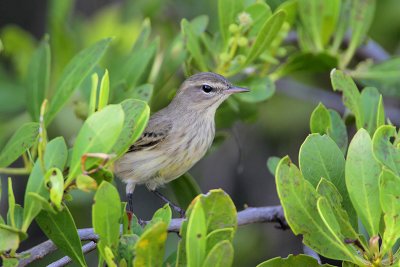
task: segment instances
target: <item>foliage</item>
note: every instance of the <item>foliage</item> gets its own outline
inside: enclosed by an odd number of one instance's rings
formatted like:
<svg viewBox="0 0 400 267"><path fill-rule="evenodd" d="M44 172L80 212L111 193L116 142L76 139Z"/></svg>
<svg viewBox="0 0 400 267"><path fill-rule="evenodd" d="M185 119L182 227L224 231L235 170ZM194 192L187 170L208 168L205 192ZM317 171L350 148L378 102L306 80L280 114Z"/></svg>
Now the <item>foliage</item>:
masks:
<svg viewBox="0 0 400 267"><path fill-rule="evenodd" d="M144 18L133 15L141 4L137 1L126 1L119 6L109 6L85 20L70 17L74 1L49 1L48 34L38 40L16 26L7 26L0 30L0 88L0 172L12 175L29 174L23 205L16 204L12 184L13 178L8 179L8 207L7 218L0 217L0 252L4 266L16 266L24 256L16 252L27 237L27 232L34 219L48 237L79 266L87 266L74 219L69 210L72 191L94 192L92 212L92 225L98 237L99 266L105 263L110 266L232 266L234 252L232 241L237 229L237 214L235 206L229 196L221 190L212 190L204 196L193 178L188 174L170 184L180 206L188 208L180 232L181 239L175 251L165 260L167 234L172 215L169 206L165 206L154 213L152 220L143 228L135 215L125 213L125 205L113 184L112 163L124 154L140 136L147 124L150 113L164 106L170 100L183 77L177 73L182 71L187 75L200 71L212 71L224 75L237 84L252 88L250 93L232 97L221 108L216 117L217 128L230 127L238 120L250 121L260 116L258 107L275 94L275 82L284 77L324 72L336 68L331 74L332 88L343 93L343 102L355 120L357 134L349 141L346 118L342 118L337 111L325 107L322 103L316 107L310 118L310 134L299 149L299 170L288 157L269 159L268 167L276 176L277 190L288 222L294 234L303 234L304 243L325 257L359 265L389 266L399 262L399 251L395 246L399 238L398 201L400 172L398 147L400 138L395 127L386 122L382 95L399 96L399 60L395 58L376 64L368 60L360 62L353 55L367 37L376 5L374 0L287 0L272 8L265 1L219 0L212 7L217 10L216 22L211 21L211 15L200 15L190 20L182 18L179 32L167 33L180 26L168 25L166 31L156 17ZM268 260L258 266L319 265L308 256L299 255ZM65 120L66 110L72 110L79 127L72 127ZM299 47L286 41L290 32L296 33ZM10 167L19 157L23 160L23 168ZM353 79L367 86L360 92ZM66 134L71 127L75 139ZM163 3L157 2L160 11Z"/></svg>
<svg viewBox="0 0 400 267"><path fill-rule="evenodd" d="M386 125L381 95L368 92L376 92L375 88L367 87L360 93L351 78L340 71L334 70L331 75L333 87L343 91L344 101L355 117L358 129L344 154L326 130L330 125L330 114L321 104L315 109L311 118L311 130L316 132L308 136L299 151L299 170L287 156L280 160L276 172L277 189L288 223L295 234L303 234L303 242L320 254L326 257L361 266L397 266L399 259L399 251L395 243L400 237L398 229L398 201L396 197L400 192L397 185L400 181L397 170L396 156L398 147L398 133L394 126ZM368 94L368 109L363 101L362 96ZM365 123L367 117L369 123ZM391 142L391 136L395 141Z"/></svg>

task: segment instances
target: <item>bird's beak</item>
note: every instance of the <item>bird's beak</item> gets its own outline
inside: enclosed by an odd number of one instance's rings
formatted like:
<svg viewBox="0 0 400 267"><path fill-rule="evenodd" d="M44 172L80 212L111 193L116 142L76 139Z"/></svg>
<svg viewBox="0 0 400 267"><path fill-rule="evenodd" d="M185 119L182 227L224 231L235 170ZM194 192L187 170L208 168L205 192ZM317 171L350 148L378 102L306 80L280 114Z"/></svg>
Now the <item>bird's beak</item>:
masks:
<svg viewBox="0 0 400 267"><path fill-rule="evenodd" d="M231 87L225 91L227 94L231 94L240 93L247 92L251 91L249 89L235 86L233 86Z"/></svg>

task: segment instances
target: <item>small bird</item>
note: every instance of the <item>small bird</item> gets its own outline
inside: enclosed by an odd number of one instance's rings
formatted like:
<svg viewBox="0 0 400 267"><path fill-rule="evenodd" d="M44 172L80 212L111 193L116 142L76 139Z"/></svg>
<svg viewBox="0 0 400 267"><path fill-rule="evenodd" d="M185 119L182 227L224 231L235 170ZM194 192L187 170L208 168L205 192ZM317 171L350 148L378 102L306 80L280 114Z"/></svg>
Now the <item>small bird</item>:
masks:
<svg viewBox="0 0 400 267"><path fill-rule="evenodd" d="M160 186L177 178L186 172L205 155L213 141L215 133L215 124L214 119L216 110L224 100L234 93L248 92L248 89L234 86L221 75L210 72L203 72L194 75L185 80L169 105L151 116L147 126L141 136L129 149L126 154L116 161L114 168L115 174L127 184L126 190L128 198L128 210L132 208L132 194L137 184L145 184L148 189L154 192ZM163 197L158 192L158 196Z"/></svg>

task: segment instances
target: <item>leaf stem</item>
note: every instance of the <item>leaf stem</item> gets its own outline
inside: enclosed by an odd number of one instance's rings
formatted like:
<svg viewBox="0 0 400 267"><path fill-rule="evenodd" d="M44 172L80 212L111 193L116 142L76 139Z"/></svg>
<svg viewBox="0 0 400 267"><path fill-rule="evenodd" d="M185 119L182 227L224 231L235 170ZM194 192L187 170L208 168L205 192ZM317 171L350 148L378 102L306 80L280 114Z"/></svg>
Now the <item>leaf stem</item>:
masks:
<svg viewBox="0 0 400 267"><path fill-rule="evenodd" d="M24 168L0 168L0 173L8 175L26 175L30 173L31 169L26 167Z"/></svg>

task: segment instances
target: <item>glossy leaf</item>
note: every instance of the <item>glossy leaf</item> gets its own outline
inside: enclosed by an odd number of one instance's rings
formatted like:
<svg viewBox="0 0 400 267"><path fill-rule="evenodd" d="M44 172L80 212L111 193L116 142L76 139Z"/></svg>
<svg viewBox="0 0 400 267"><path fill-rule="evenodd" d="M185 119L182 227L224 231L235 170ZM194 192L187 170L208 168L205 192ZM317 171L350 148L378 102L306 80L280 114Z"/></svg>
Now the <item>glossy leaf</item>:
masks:
<svg viewBox="0 0 400 267"><path fill-rule="evenodd" d="M102 110L91 115L84 123L77 136L72 154L69 177L67 179L65 186L69 185L71 183L75 176L81 173L81 157L86 153L94 152L95 153L108 153L117 141L123 127L124 117L124 113L121 105L110 105Z"/></svg>
<svg viewBox="0 0 400 267"><path fill-rule="evenodd" d="M378 108L381 96L376 88L372 87L365 87L361 93L360 102L361 100L361 108L363 115L363 123L362 127L368 131L372 137L377 127L378 119Z"/></svg>
<svg viewBox="0 0 400 267"><path fill-rule="evenodd" d="M36 221L42 230L46 235L50 239L56 244L56 246L80 266L87 266L82 250L82 244L78 235L75 223L67 207L64 205L61 211L56 214L54 214L44 211L40 212L38 216L36 217Z"/></svg>
<svg viewBox="0 0 400 267"><path fill-rule="evenodd" d="M397 176L400 176L400 149L396 147L390 142L390 138L396 136L396 127L388 125L385 125L378 128L373 137L372 144L373 142L373 152L374 156L379 162L379 163L393 171Z"/></svg>
<svg viewBox="0 0 400 267"><path fill-rule="evenodd" d="M391 170L384 169L380 176L380 185L379 190L380 198L380 202L384 215L385 229L383 235L382 242L382 246L380 252L384 255L387 253L392 251L392 248L396 242L400 237L400 223L399 219L400 213L400 202L399 198L400 188L400 177L395 175Z"/></svg>
<svg viewBox="0 0 400 267"><path fill-rule="evenodd" d="M202 266L205 267L211 266L220 267L227 267L232 266L234 254L234 249L230 241L224 240L215 245L207 255Z"/></svg>
<svg viewBox="0 0 400 267"><path fill-rule="evenodd" d="M359 129L362 127L364 119L361 105L360 94L357 87L351 77L346 75L341 71L334 69L331 73L331 80L332 86L335 91L343 91L343 102L353 113L355 115L357 128Z"/></svg>
<svg viewBox="0 0 400 267"><path fill-rule="evenodd" d="M36 194L41 197L47 202L49 199L49 193L44 183L44 178L45 174L42 169L39 161L37 160L34 165L31 173L29 177L25 193L24 204L24 220L22 228L23 232L27 230L30 224L43 207L43 201L38 200L37 197L32 196L31 193ZM67 158L68 154L67 148L64 139L61 137L57 137L49 142L46 147L46 150L44 156L45 167L49 169L50 168L57 168L63 170L66 163Z"/></svg>
<svg viewBox="0 0 400 267"><path fill-rule="evenodd" d="M290 255L286 258L277 257L266 261L256 266L259 267L287 267L300 266L315 267L319 267L321 266L326 267L330 267L333 265L326 264L320 265L317 260L312 257L307 255L300 254L298 255Z"/></svg>
<svg viewBox="0 0 400 267"><path fill-rule="evenodd" d="M308 181L303 178L301 173L293 163L291 163L289 158L285 157L280 162L276 174L276 181L278 194L285 214L285 217L292 230L296 235L303 234L303 243L310 247L318 253L326 257L341 260L350 260L353 256L352 248L348 245L344 246L342 242L338 242L337 240L326 227L317 210L317 201L319 197L315 189Z"/></svg>
<svg viewBox="0 0 400 267"><path fill-rule="evenodd" d="M76 179L76 184L77 188L83 191L88 192L97 189L98 185L96 181L96 180L91 177L90 176L81 174L82 175L78 175Z"/></svg>
<svg viewBox="0 0 400 267"><path fill-rule="evenodd" d="M259 32L254 43L251 47L248 53L245 65L255 60L259 55L267 50L279 32L285 20L285 11L278 11L267 20L262 27Z"/></svg>
<svg viewBox="0 0 400 267"><path fill-rule="evenodd" d="M15 198L13 190L11 177L9 177L8 180L8 217L10 218L9 223L12 227L16 228L15 215L15 207L16 203L15 202Z"/></svg>
<svg viewBox="0 0 400 267"><path fill-rule="evenodd" d="M223 241L227 241L232 242L234 236L235 230L235 229L231 227L229 228L218 229L209 233L206 238L206 255L210 253L210 252L214 247L216 245L220 242Z"/></svg>
<svg viewBox="0 0 400 267"><path fill-rule="evenodd" d="M355 214L347 192L345 181L345 162L344 155L334 141L329 137L325 135L321 136L318 134L310 134L302 145L299 152L299 162L300 168L305 179L309 181L315 188L323 176L325 178L333 183L343 197L343 206L348 213L352 223L355 225Z"/></svg>
<svg viewBox="0 0 400 267"><path fill-rule="evenodd" d="M328 136L330 136L336 143L342 151L344 155L345 154L347 150L348 144L348 137L346 125L340 115L336 111L329 109L330 116L331 120L331 125L327 132Z"/></svg>
<svg viewBox="0 0 400 267"><path fill-rule="evenodd" d="M101 110L102 109L107 105L109 97L110 86L110 82L109 77L108 70L106 69L101 81L100 85L99 94L98 106L97 110Z"/></svg>
<svg viewBox="0 0 400 267"><path fill-rule="evenodd" d="M46 36L41 42L39 46L36 50L32 57L30 64L29 64L26 82L27 90L27 108L31 116L34 121L39 121L40 108L44 99L45 99L48 88L49 81L50 77L50 48Z"/></svg>
<svg viewBox="0 0 400 267"><path fill-rule="evenodd" d="M121 103L122 108L124 113L124 120L123 127L119 136L115 144L112 149L113 153L115 153L118 157L125 153L128 149L141 135L147 124L149 118L150 110L148 106L145 102L133 99L127 99Z"/></svg>
<svg viewBox="0 0 400 267"><path fill-rule="evenodd" d="M65 68L58 81L54 97L50 101L50 106L45 119L46 123L49 124L54 119L56 115L62 108L67 102L74 92L79 86L83 81L87 75L91 73L93 69L97 64L104 54L108 47L112 39L105 39L96 43L90 47L83 50L74 57Z"/></svg>
<svg viewBox="0 0 400 267"><path fill-rule="evenodd" d="M18 232L13 231L2 227L0 227L0 252L3 253L12 249L13 250L18 248L19 247L20 239Z"/></svg>
<svg viewBox="0 0 400 267"><path fill-rule="evenodd" d="M96 192L92 212L92 217L95 234L96 233L99 235L100 239L103 243L103 245L112 248L116 248L118 243L120 228L119 224L121 216L121 207L119 194L116 188L111 184L105 181L103 181Z"/></svg>
<svg viewBox="0 0 400 267"><path fill-rule="evenodd" d="M37 139L39 132L39 124L34 122L30 122L32 123L27 123L23 125L16 131L0 153L0 167L7 167L12 163L28 149L33 146Z"/></svg>
<svg viewBox="0 0 400 267"><path fill-rule="evenodd" d="M322 103L319 103L319 104L314 110L311 115L310 120L310 127L311 133L318 133L322 135L327 133L328 129L331 125L331 119L330 114L328 110Z"/></svg>
<svg viewBox="0 0 400 267"><path fill-rule="evenodd" d="M363 224L371 237L376 236L379 232L379 226L381 215L381 208L379 202L379 177L381 168L373 156L371 139L367 131L363 129L360 129L353 138L349 146L345 170L345 176L347 189L354 207Z"/></svg>
<svg viewBox="0 0 400 267"><path fill-rule="evenodd" d="M165 250L165 242L167 238L167 226L164 222L160 221L145 231L142 235L137 241L135 247L135 253L136 253L133 266L136 267L145 267L162 266Z"/></svg>
<svg viewBox="0 0 400 267"><path fill-rule="evenodd" d="M186 246L187 262L188 266L201 267L206 255L206 245L207 227L206 216L203 207L202 202L198 199L194 205L188 221L186 236Z"/></svg>
<svg viewBox="0 0 400 267"><path fill-rule="evenodd" d="M45 184L49 184L50 186L50 201L56 206L58 210L61 210L61 204L63 196L64 190L64 178L62 172L57 168L50 168L45 175L45 179L44 180Z"/></svg>
<svg viewBox="0 0 400 267"><path fill-rule="evenodd" d="M145 227L144 231L145 231L150 228L155 224L159 222L163 222L168 226L170 223L172 216L172 212L170 207L169 204L165 204L162 208L158 209L153 215L152 219L151 220Z"/></svg>
<svg viewBox="0 0 400 267"><path fill-rule="evenodd" d="M322 196L328 201L330 206L333 210L333 213L336 219L338 220L341 231L340 231L343 235L346 238L354 240L358 239L358 233L354 230L353 225L356 225L357 221L356 220L350 221L349 216L345 209L343 207L342 203L343 199L339 192L336 188L333 183L324 178L322 178L318 184L317 189L317 193Z"/></svg>

